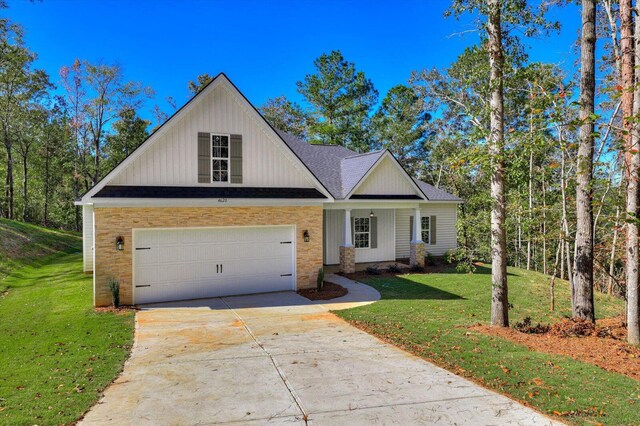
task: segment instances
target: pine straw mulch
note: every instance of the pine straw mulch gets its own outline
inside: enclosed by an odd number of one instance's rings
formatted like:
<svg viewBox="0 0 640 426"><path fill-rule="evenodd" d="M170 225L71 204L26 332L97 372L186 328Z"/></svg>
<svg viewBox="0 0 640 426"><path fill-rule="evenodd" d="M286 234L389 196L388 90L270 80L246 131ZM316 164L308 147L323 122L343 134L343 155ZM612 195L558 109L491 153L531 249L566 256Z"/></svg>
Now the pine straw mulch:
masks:
<svg viewBox="0 0 640 426"><path fill-rule="evenodd" d="M310 300L328 300L344 296L344 295L348 294L348 290L342 286L332 283L327 282L325 281L323 285L323 290L319 292L316 288L304 289L298 290L298 294Z"/></svg>
<svg viewBox="0 0 640 426"><path fill-rule="evenodd" d="M99 313L107 313L124 314L131 311L137 311L140 309L136 306L126 305L122 305L117 308L113 306L100 307L96 307L94 308L94 312Z"/></svg>
<svg viewBox="0 0 640 426"><path fill-rule="evenodd" d="M577 360L595 365L606 370L626 375L640 381L640 348L632 346L626 343L626 326L622 317L599 319L596 325L579 320L565 319L557 323L546 326L538 324L534 325L527 321L515 325L523 331L512 328L491 327L484 325L474 325L469 329L488 335L498 336L517 343L523 344L533 350L553 354L569 356Z"/></svg>

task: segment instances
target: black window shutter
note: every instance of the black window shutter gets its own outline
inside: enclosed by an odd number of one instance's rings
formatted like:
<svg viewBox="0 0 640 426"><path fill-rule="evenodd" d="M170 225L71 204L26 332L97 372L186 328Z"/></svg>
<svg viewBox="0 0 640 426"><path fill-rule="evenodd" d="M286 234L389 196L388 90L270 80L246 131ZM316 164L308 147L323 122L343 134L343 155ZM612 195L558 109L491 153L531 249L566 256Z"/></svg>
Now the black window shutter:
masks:
<svg viewBox="0 0 640 426"><path fill-rule="evenodd" d="M410 230L409 239L410 242L413 241L413 237L414 231L413 232L414 224L414 216L409 216L409 226Z"/></svg>
<svg viewBox="0 0 640 426"><path fill-rule="evenodd" d="M434 246L437 242L437 231L436 220L436 216L430 216L430 244Z"/></svg>
<svg viewBox="0 0 640 426"><path fill-rule="evenodd" d="M197 142L198 146L198 183L211 183L211 137L209 133L198 132Z"/></svg>
<svg viewBox="0 0 640 426"><path fill-rule="evenodd" d="M230 166L231 168L230 183L235 184L242 184L243 180L243 158L242 135L230 135Z"/></svg>

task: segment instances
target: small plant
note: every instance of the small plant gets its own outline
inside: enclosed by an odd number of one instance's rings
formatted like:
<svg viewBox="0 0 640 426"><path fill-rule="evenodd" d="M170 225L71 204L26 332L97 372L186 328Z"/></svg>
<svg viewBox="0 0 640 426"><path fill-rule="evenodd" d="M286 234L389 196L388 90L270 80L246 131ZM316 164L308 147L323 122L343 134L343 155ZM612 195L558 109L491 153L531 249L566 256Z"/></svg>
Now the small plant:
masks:
<svg viewBox="0 0 640 426"><path fill-rule="evenodd" d="M466 273L473 274L476 270L476 268L474 264L470 260L466 260L464 261L460 261L456 266L456 271L460 273Z"/></svg>
<svg viewBox="0 0 640 426"><path fill-rule="evenodd" d="M421 273L425 271L424 267L417 264L412 266L411 265L410 271L416 273Z"/></svg>
<svg viewBox="0 0 640 426"><path fill-rule="evenodd" d="M317 291L319 292L323 290L324 286L324 272L323 268L319 268L317 278Z"/></svg>
<svg viewBox="0 0 640 426"><path fill-rule="evenodd" d="M366 268L366 273L370 275L379 275L383 272L376 266L370 266Z"/></svg>
<svg viewBox="0 0 640 426"><path fill-rule="evenodd" d="M391 264L390 266L389 264L387 271L390 273L396 274L401 272L401 268L396 264Z"/></svg>
<svg viewBox="0 0 640 426"><path fill-rule="evenodd" d="M120 299L119 292L120 284L118 280L114 278L110 278L108 281L108 286L111 292L112 296L112 301L114 308L118 308L120 304Z"/></svg>
<svg viewBox="0 0 640 426"><path fill-rule="evenodd" d="M450 264L454 263L457 259L457 255L456 250L450 250L446 251L443 257L444 261L448 264Z"/></svg>
<svg viewBox="0 0 640 426"><path fill-rule="evenodd" d="M434 266L435 264L435 259L433 255L431 253L427 252L425 254L425 264L429 266Z"/></svg>

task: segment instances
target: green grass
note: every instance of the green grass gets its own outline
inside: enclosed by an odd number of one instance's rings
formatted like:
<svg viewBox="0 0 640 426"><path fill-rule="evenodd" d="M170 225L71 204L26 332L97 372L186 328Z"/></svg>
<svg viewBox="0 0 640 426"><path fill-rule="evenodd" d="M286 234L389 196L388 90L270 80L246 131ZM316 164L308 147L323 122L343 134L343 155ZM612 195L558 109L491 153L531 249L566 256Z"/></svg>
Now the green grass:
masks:
<svg viewBox="0 0 640 426"><path fill-rule="evenodd" d="M490 314L490 270L481 266L474 275L454 273L421 274L392 277L371 277L363 280L381 292L382 300L371 305L334 313L346 319L363 323L369 331L437 364L520 401L525 402L546 414L563 413L562 420L577 424L640 424L640 382L620 374L608 372L598 367L564 356L550 355L530 350L526 347L501 338L468 331L468 326L478 323L488 324ZM509 268L509 299L513 306L509 313L512 324L529 315L536 322L548 323L570 313L570 295L567 281L556 281L556 313L549 312L549 278L534 272ZM620 315L625 307L622 301L598 293L596 300L596 309L599 317Z"/></svg>
<svg viewBox="0 0 640 426"><path fill-rule="evenodd" d="M0 224L0 273L9 274L0 283L5 291L0 298L0 424L14 425L51 424L69 424L80 418L99 398L103 389L118 375L129 353L133 338L134 312L113 313L109 312L96 313L92 306L92 277L82 272L82 256L78 253L80 240L76 234L47 230L43 228L2 220ZM6 235L14 236L20 240L10 247L4 239Z"/></svg>
<svg viewBox="0 0 640 426"><path fill-rule="evenodd" d="M78 252L82 250L82 242L80 233L66 231L54 230L30 224L0 218L0 291L4 290L2 281L11 271L32 263L38 259L58 253L67 253Z"/></svg>

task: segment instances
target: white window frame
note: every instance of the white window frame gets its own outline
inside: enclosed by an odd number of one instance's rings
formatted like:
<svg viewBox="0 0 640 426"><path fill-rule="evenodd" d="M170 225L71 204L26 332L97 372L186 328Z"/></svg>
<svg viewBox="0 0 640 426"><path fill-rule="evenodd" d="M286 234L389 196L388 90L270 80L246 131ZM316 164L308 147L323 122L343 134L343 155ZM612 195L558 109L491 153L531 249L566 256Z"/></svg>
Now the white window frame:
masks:
<svg viewBox="0 0 640 426"><path fill-rule="evenodd" d="M430 239L431 235L431 231L430 216L421 216L421 231L420 229L421 235L420 233L422 239L424 243L430 245L431 243ZM428 227L427 230L428 234L428 238L426 241L424 238L425 226L424 228L425 218Z"/></svg>
<svg viewBox="0 0 640 426"><path fill-rule="evenodd" d="M209 133L210 161L210 180L211 184L225 185L230 184L231 168L231 141L230 134L220 133ZM214 157L213 152L213 136L222 136L227 137L228 144L227 148L228 156L226 157ZM213 160L227 160L227 181L213 181L213 175L214 171L213 168Z"/></svg>
<svg viewBox="0 0 640 426"><path fill-rule="evenodd" d="M370 217L355 217L353 225L354 229L353 230L354 234L353 239L353 244L356 249L371 249L371 222ZM360 231L356 231L356 220L367 220L367 232ZM358 241L357 236L359 234L367 234L367 246L358 247L356 242Z"/></svg>

